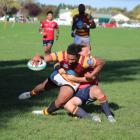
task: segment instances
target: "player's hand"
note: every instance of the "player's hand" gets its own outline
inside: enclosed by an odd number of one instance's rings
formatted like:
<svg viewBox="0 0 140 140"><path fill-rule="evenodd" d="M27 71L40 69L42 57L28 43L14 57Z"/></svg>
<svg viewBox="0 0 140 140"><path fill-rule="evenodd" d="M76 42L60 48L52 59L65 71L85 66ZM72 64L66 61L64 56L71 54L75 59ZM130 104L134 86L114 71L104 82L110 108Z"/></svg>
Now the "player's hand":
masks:
<svg viewBox="0 0 140 140"><path fill-rule="evenodd" d="M58 70L59 74L66 74L66 71L62 68L61 68Z"/></svg>
<svg viewBox="0 0 140 140"><path fill-rule="evenodd" d="M71 34L72 37L75 37L75 33L73 31Z"/></svg>
<svg viewBox="0 0 140 140"><path fill-rule="evenodd" d="M85 78L91 80L93 80L97 77L94 76L89 72L85 73L84 76Z"/></svg>
<svg viewBox="0 0 140 140"><path fill-rule="evenodd" d="M40 33L45 39L47 37L46 33L41 31Z"/></svg>
<svg viewBox="0 0 140 140"><path fill-rule="evenodd" d="M38 54L36 54L32 59L32 64L37 65L38 65L41 60L42 60L40 55Z"/></svg>
<svg viewBox="0 0 140 140"><path fill-rule="evenodd" d="M57 35L56 35L56 39L57 41L59 36Z"/></svg>
<svg viewBox="0 0 140 140"><path fill-rule="evenodd" d="M71 75L69 75L67 76L68 80L73 81L75 81L75 76Z"/></svg>
<svg viewBox="0 0 140 140"><path fill-rule="evenodd" d="M43 35L43 32L41 30L40 34Z"/></svg>
<svg viewBox="0 0 140 140"><path fill-rule="evenodd" d="M83 28L85 28L89 29L91 27L86 23L84 23L83 26Z"/></svg>

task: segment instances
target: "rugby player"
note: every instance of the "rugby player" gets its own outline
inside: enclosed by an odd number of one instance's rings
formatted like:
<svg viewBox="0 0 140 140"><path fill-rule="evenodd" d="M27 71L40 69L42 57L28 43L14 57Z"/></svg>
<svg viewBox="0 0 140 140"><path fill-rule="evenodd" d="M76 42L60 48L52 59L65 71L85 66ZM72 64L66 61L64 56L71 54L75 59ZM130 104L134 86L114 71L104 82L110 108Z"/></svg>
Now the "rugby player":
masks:
<svg viewBox="0 0 140 140"><path fill-rule="evenodd" d="M47 16L45 20L41 22L40 29L39 27L39 31L43 36L43 41L44 51L46 55L50 54L51 53L51 49L54 42L54 32L56 29L56 40L58 40L59 35L59 31L58 24L54 21L53 20L53 13L52 11L48 11L47 14Z"/></svg>
<svg viewBox="0 0 140 140"><path fill-rule="evenodd" d="M88 44L90 44L90 29L96 28L96 25L94 21L92 16L90 14L86 13L85 12L85 6L84 4L80 4L78 8L79 14L78 14L73 17L72 30L71 36L74 37L74 43L78 44L82 44L83 41L87 43Z"/></svg>
<svg viewBox="0 0 140 140"><path fill-rule="evenodd" d="M82 75L86 74L85 75L85 80L86 80L93 75L96 76L100 70L101 70L104 63L103 62L103 61L97 58L92 58L84 56L80 56L79 52L82 51L78 49L80 49L80 46L75 44L73 44L68 47L67 52L63 52L53 53L49 55L44 57L44 60L49 61L59 61L60 65L60 67L64 68L66 71L70 69L74 70L77 74ZM68 85L69 84L64 85L60 88L60 92L56 100L51 104L47 110L48 113L50 114L55 111L57 110L69 100L73 95L75 91L72 85ZM19 98L20 99L26 99L31 97L37 94L41 91L45 89L45 87L48 87L49 82L50 84L50 79L46 79L45 81L37 86L30 92L26 92L20 95ZM85 74L85 72L89 67L94 67L94 70L89 74L90 73ZM83 79L81 79L81 82L83 82ZM45 113L46 115L46 111L45 109ZM52 86L52 83L51 84Z"/></svg>
<svg viewBox="0 0 140 140"><path fill-rule="evenodd" d="M97 99L99 102L102 108L105 113L105 114L107 117L108 121L112 123L116 122L116 121L113 116L110 110L109 105L107 99L107 97L104 92L100 87L98 84L94 84L89 85L86 85L84 88L79 86L79 88L75 95L64 105L64 108L68 111L74 115L75 115L82 118L90 117L91 119L91 115L86 112L80 107L79 106L83 104L87 104L85 103L90 99ZM71 80L77 82L78 82L78 77L73 77L73 76L71 77L70 75L69 80Z"/></svg>
<svg viewBox="0 0 140 140"><path fill-rule="evenodd" d="M79 88L78 93L77 91L73 98L70 99L64 106L64 108L73 114L74 114L81 118L86 118L99 122L101 121L99 117L97 116L93 116L84 111L82 108L78 107L80 105L85 103L90 99L97 99L101 105L101 106L107 117L109 121L109 122L113 123L116 122L116 121L112 115L107 101L107 98L104 93L102 89L99 87L98 82L95 78L96 77L89 77L93 79L92 83L90 80L90 82L85 79L85 77L77 77L69 75L68 74L68 79L71 81L78 82L76 83L85 82L85 83L80 85ZM48 110L48 108L47 108L43 110L41 110L33 111L34 114L44 114L46 115L50 113ZM82 47L81 55L88 56L89 54L89 48L87 47ZM51 112L57 111L52 109ZM63 72L64 71L60 72L63 73ZM85 80L80 80L83 79ZM61 97L62 99L62 96Z"/></svg>

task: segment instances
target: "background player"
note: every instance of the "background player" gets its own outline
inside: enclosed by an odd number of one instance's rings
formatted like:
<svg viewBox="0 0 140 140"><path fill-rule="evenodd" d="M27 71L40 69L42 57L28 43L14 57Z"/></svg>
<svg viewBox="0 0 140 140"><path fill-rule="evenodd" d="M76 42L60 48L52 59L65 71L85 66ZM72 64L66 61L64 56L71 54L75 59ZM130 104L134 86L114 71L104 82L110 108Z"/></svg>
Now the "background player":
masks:
<svg viewBox="0 0 140 140"><path fill-rule="evenodd" d="M54 12L50 11L48 13L47 11L47 16L45 20L41 22L40 29L39 27L39 31L43 36L43 41L44 51L46 55L50 54L51 53L51 49L54 42L54 32L56 29L56 40L57 40L59 35L59 31L58 24L54 21L53 20L53 13Z"/></svg>
<svg viewBox="0 0 140 140"><path fill-rule="evenodd" d="M90 44L90 37L89 39L90 33L90 29L96 28L96 25L94 21L92 16L89 14L85 13L85 6L84 4L80 4L78 8L79 14L78 14L73 17L72 30L71 36L74 37L74 43L79 44L80 44L84 41L85 43Z"/></svg>

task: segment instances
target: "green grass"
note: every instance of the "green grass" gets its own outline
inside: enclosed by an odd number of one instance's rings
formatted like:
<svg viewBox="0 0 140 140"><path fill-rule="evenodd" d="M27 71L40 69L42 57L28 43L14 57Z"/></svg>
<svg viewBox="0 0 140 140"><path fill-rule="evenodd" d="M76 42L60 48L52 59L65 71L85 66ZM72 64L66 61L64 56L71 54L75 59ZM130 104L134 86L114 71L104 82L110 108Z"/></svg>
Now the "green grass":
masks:
<svg viewBox="0 0 140 140"><path fill-rule="evenodd" d="M39 53L43 54L41 39L41 37L38 33L38 24L17 24L13 27L11 24L3 25L1 22L0 27L0 99L0 140L94 140L140 140L140 134L139 132L140 128L140 97L139 93L140 89L140 40L139 42L140 29L116 29L98 28L91 32L91 40L93 49L92 53L96 56L98 56L106 60L106 65L102 72L101 79L101 85L109 99L110 106L115 115L117 122L116 124L109 124L98 103L92 104L85 107L86 110L91 113L97 113L102 119L102 124L96 124L88 120L77 120L68 116L66 112L63 110L58 111L54 116L35 116L31 114L31 111L35 109L41 109L48 105L57 95L59 89L54 89L44 92L38 96L26 101L18 101L17 96L22 92L30 90L37 84L45 79L50 73L52 68L39 72L34 72L29 70L26 65L27 61L38 52ZM53 51L57 51L62 49L66 50L68 44L74 40L70 36L70 27L60 27L60 37L58 41L54 43Z"/></svg>

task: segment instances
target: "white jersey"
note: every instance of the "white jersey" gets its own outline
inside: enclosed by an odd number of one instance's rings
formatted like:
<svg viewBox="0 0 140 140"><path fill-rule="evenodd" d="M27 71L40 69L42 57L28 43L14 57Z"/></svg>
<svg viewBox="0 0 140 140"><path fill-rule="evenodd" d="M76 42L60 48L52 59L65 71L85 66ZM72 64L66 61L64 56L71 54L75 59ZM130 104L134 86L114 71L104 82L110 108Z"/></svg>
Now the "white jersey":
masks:
<svg viewBox="0 0 140 140"><path fill-rule="evenodd" d="M64 78L65 77L61 75L57 72L59 71L54 71L50 76L51 81L55 83L57 86L62 86L67 85L71 87L72 87L72 88L75 92L78 88L80 84L78 83L68 81Z"/></svg>

